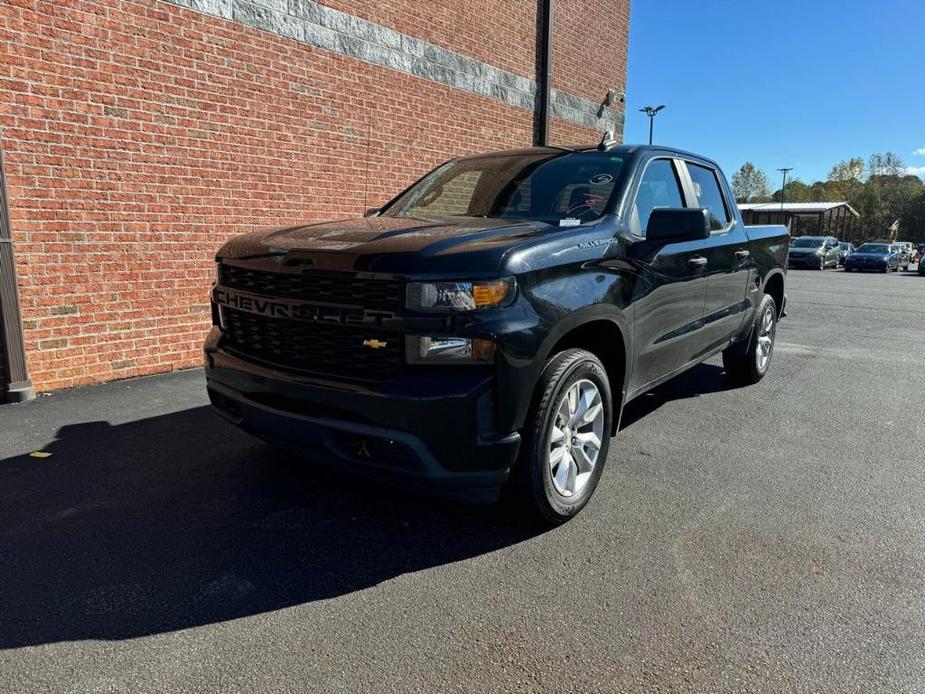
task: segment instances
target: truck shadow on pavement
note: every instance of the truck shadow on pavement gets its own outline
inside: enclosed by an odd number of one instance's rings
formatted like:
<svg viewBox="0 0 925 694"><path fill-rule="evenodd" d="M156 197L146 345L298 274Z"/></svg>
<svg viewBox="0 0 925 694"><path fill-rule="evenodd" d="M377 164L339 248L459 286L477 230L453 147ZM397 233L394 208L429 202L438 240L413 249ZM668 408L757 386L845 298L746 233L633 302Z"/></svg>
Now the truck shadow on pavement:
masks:
<svg viewBox="0 0 925 694"><path fill-rule="evenodd" d="M474 507L423 498L322 470L274 450L225 423L205 406L114 426L102 421L62 426L45 450L53 455L45 459L23 455L0 460L0 649L83 639L125 639L205 625L350 593L406 573L473 557L527 540L542 531L495 507ZM727 388L721 369L704 364L627 406L624 429L669 401Z"/></svg>
<svg viewBox="0 0 925 694"><path fill-rule="evenodd" d="M628 428L671 401L697 397L703 395L731 390L737 388L726 376L723 367L714 364L702 363L681 374L651 391L642 394L625 407L620 427L621 431Z"/></svg>
<svg viewBox="0 0 925 694"><path fill-rule="evenodd" d="M53 454L44 460L22 455L0 461L0 649L79 639L125 639L213 623L350 593L404 573L480 555L527 539L539 532L489 507L474 507L420 498L363 482L356 484L279 453L225 423L205 406L116 426L101 421L64 426L44 450Z"/></svg>

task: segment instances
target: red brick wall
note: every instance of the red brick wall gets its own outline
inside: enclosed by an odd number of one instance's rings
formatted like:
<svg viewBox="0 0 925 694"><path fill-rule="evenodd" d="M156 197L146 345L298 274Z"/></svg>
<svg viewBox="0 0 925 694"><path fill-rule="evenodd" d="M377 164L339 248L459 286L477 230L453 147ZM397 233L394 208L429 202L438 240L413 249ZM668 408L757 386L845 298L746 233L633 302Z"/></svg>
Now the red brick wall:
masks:
<svg viewBox="0 0 925 694"><path fill-rule="evenodd" d="M553 87L598 103L603 100L609 88L614 88L619 92L625 92L625 71L628 49L629 0L608 0L604 2L589 2L585 0L556 0L554 15L555 34L553 56Z"/></svg>
<svg viewBox="0 0 925 694"><path fill-rule="evenodd" d="M492 65L529 78L536 78L536 48L537 14L540 3L536 0L484 0L479 2L452 0L429 0L425 2L404 0L319 0L320 4L357 16L406 34L464 54Z"/></svg>
<svg viewBox="0 0 925 694"><path fill-rule="evenodd" d="M155 0L0 0L0 115L29 367L37 389L44 390L194 366L200 363L200 342L208 326L207 296L215 249L231 235L265 226L354 215L385 200L435 164L460 153L531 144L533 114L528 111ZM575 124L557 120L554 131L585 142L598 134ZM395 16L409 34L417 21L410 10Z"/></svg>

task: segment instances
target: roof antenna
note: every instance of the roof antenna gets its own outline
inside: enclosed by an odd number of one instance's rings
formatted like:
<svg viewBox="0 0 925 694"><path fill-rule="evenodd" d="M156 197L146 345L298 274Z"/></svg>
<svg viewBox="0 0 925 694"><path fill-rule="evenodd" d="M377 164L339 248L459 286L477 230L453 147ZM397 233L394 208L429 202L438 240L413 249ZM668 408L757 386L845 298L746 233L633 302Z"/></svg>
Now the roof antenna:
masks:
<svg viewBox="0 0 925 694"><path fill-rule="evenodd" d="M614 138L613 131L607 130L603 132L603 136L598 146L598 150L602 151L606 151L610 147L618 143Z"/></svg>

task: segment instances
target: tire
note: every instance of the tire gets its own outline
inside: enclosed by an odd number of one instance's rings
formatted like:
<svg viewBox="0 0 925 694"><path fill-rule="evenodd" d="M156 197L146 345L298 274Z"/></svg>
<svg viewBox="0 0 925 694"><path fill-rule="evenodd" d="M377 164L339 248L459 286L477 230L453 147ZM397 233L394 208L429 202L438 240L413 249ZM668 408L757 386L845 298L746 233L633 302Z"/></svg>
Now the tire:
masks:
<svg viewBox="0 0 925 694"><path fill-rule="evenodd" d="M766 294L759 303L755 316L755 321L749 338L745 341L731 346L722 352L723 364L730 381L738 385L754 385L764 378L769 369L773 352L777 322L777 308L773 298Z"/></svg>
<svg viewBox="0 0 925 694"><path fill-rule="evenodd" d="M551 525L564 523L579 513L589 501L597 486L608 454L613 416L611 390L606 370L596 356L582 349L569 349L555 355L549 360L537 385L534 398L526 422L519 456L512 480L513 498L534 518ZM595 388L599 397L585 412L592 411L599 402L601 418L595 418L592 424L580 424L581 430L571 422L562 428L563 407L568 413L570 402L569 395L577 389L583 393L590 393L589 384ZM557 447L554 435L564 433L573 439ZM587 469L595 439L600 443L591 468ZM580 416L582 404L576 406L575 415ZM564 451L557 457L557 450Z"/></svg>

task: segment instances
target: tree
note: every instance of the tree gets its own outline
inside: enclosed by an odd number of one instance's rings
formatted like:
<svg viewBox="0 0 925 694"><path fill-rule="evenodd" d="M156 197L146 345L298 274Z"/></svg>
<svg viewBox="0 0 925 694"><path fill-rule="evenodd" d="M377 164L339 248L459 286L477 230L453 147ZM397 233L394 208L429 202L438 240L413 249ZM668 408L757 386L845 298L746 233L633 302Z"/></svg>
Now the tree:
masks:
<svg viewBox="0 0 925 694"><path fill-rule="evenodd" d="M888 152L881 154L871 154L868 165L869 175L859 198L859 209L867 234L874 238L888 238L890 228L898 219L901 239L905 235L907 228L914 225L917 209L916 202L925 190L925 185L920 178L906 174L906 168L901 158L894 153Z"/></svg>
<svg viewBox="0 0 925 694"><path fill-rule="evenodd" d="M787 181L786 188L786 194L784 199L785 203L807 202L811 201L810 187L797 178ZM781 190L776 190L772 196L773 201L777 202L781 202Z"/></svg>
<svg viewBox="0 0 925 694"><path fill-rule="evenodd" d="M839 191L837 187L833 182L827 181L816 181L809 187L809 201L814 202L826 202L845 199L843 196L839 195Z"/></svg>
<svg viewBox="0 0 925 694"><path fill-rule="evenodd" d="M764 172L756 168L752 162L746 162L732 177L732 187L737 202L742 203L767 201L769 193L769 185L767 176Z"/></svg>
<svg viewBox="0 0 925 694"><path fill-rule="evenodd" d="M872 154L869 159L868 167L870 176L894 176L898 177L904 175L905 171L905 166L903 160L896 154L892 152L887 152L880 154Z"/></svg>
<svg viewBox="0 0 925 694"><path fill-rule="evenodd" d="M902 222L903 226L901 232L904 240L920 242L925 242L925 189L912 201Z"/></svg>
<svg viewBox="0 0 925 694"><path fill-rule="evenodd" d="M857 203L863 187L866 173L864 160L860 157L856 157L836 163L828 172L826 191L830 196L829 201L847 201L853 205Z"/></svg>

